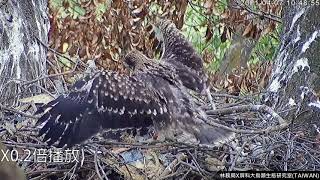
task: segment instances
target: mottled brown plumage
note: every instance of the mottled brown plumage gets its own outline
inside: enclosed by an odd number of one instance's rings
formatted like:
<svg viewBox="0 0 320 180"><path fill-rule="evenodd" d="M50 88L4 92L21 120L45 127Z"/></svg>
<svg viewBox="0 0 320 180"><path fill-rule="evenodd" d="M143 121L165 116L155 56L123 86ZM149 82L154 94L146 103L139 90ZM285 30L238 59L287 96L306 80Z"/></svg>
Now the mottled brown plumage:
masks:
<svg viewBox="0 0 320 180"><path fill-rule="evenodd" d="M202 61L190 44L183 37L174 26L165 21L159 26L164 35L165 49L164 53L160 62L148 58L138 51L134 50L126 55L124 62L132 71L130 76L109 71L98 72L81 80L76 82L72 91L68 94L59 97L43 107L38 113L42 111L46 112L39 120L37 124L43 126L40 131L40 135L44 135L44 140L51 144L58 142L58 146L62 146L66 145L71 146L87 139L98 132L102 129L110 129L119 130L129 128L143 128L154 127L160 137L173 139L181 142L211 145L229 137L232 133L225 130L213 127L205 123L206 115L195 103L193 98L189 94L188 88L201 92L205 88L205 84L202 78L205 78ZM170 38L166 36L175 36Z"/></svg>
<svg viewBox="0 0 320 180"><path fill-rule="evenodd" d="M133 75L139 79L143 79L148 85L148 87L153 89L158 92L165 101L168 109L168 119L163 119L159 121L154 121L154 125L158 134L164 138L174 139L175 140L192 144L199 144L211 145L223 141L233 135L231 132L211 126L205 123L207 117L204 111L195 104L194 99L189 94L188 89L181 80L177 70L172 64L166 61L160 61L160 62L148 58L138 51L131 51L124 60L134 72Z"/></svg>
<svg viewBox="0 0 320 180"><path fill-rule="evenodd" d="M167 108L165 103L153 89L148 88L145 83L140 79L119 74L115 72L107 71L98 72L91 76L88 76L82 80L76 82L73 88L69 94L60 96L42 108L36 113L47 112L38 120L37 124L43 126L40 131L40 135L45 134L44 140L51 144L58 141L58 146L71 145L82 142L102 129L117 129L131 127L138 128L152 126L152 117L159 118L167 114Z"/></svg>
<svg viewBox="0 0 320 180"><path fill-rule="evenodd" d="M199 54L195 50L192 46L190 42L187 41L179 29L176 28L175 24L168 20L159 20L156 25L158 27L160 35L158 35L163 42L163 52L161 58L161 60L165 61L171 65L176 69L177 74L183 83L183 85L190 89L202 94L204 93L207 87L206 84L208 79L204 69L203 61Z"/></svg>

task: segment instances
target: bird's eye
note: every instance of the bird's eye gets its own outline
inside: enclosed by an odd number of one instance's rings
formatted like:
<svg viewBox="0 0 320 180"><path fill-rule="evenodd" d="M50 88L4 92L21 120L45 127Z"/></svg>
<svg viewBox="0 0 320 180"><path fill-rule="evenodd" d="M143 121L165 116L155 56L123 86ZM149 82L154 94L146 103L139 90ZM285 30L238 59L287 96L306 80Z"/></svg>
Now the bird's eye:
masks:
<svg viewBox="0 0 320 180"><path fill-rule="evenodd" d="M129 58L125 58L124 65L129 68L132 69L134 69L136 65L136 61L135 61L131 58L127 57Z"/></svg>

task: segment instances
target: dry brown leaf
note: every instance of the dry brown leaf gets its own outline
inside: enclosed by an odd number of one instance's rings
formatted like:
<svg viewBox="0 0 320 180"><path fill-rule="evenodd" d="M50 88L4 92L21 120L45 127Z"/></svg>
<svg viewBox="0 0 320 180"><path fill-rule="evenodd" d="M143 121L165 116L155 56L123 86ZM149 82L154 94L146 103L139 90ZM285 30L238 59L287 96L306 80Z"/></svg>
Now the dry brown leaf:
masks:
<svg viewBox="0 0 320 180"><path fill-rule="evenodd" d="M242 35L243 36L248 37L249 34L250 36L251 31L252 33L253 25L252 20L246 27Z"/></svg>

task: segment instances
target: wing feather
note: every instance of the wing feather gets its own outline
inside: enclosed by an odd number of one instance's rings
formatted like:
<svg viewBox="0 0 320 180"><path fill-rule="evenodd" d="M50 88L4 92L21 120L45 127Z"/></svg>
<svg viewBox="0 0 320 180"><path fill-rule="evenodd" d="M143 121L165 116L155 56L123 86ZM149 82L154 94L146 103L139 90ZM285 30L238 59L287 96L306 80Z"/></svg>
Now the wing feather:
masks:
<svg viewBox="0 0 320 180"><path fill-rule="evenodd" d="M50 145L57 142L59 147L66 146L71 146L87 139L98 132L102 129L142 128L148 127L152 125L154 120L162 121L167 115L162 110L166 105L164 101L159 97L155 91L146 86L145 82L133 77L122 75L115 72L104 71L96 73L94 76L88 76L83 79L76 82L72 90L69 94L60 96L41 108L37 113L44 113L39 119L37 124L42 126L39 135L44 135L44 140Z"/></svg>
<svg viewBox="0 0 320 180"><path fill-rule="evenodd" d="M164 50L161 59L171 64L176 69L177 73L181 80L184 86L188 88L196 91L200 93L206 88L207 75L206 74L204 68L203 60L190 43L171 21L167 20L160 20L157 24L159 28L163 38L164 44Z"/></svg>

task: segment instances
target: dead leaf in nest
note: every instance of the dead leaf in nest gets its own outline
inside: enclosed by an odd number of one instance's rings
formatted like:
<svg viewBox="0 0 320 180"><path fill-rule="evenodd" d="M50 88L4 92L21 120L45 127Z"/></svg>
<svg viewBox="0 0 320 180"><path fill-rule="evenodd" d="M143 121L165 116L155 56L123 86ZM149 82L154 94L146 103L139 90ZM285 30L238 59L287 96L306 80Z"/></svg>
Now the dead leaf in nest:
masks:
<svg viewBox="0 0 320 180"><path fill-rule="evenodd" d="M62 48L62 53L68 52L67 51L69 47L69 44L65 42L64 41Z"/></svg>
<svg viewBox="0 0 320 180"><path fill-rule="evenodd" d="M113 148L111 151L116 154L119 154L129 150L131 148Z"/></svg>
<svg viewBox="0 0 320 180"><path fill-rule="evenodd" d="M225 169L225 163L224 163L218 159L217 158L209 157L205 159L206 168L210 171L216 172Z"/></svg>
<svg viewBox="0 0 320 180"><path fill-rule="evenodd" d="M146 151L134 150L129 150L123 152L119 154L123 159L123 163L126 165L122 165L119 167L119 171L127 178L140 179L145 179L146 176L152 178L160 172L162 172L164 168L159 159L159 155L151 150Z"/></svg>
<svg viewBox="0 0 320 180"><path fill-rule="evenodd" d="M37 120L38 119L29 118L28 119L20 121L16 124L16 128L19 129L23 128L24 127L33 127Z"/></svg>
<svg viewBox="0 0 320 180"><path fill-rule="evenodd" d="M16 132L16 128L15 128L14 124L7 122L4 123L6 124L0 126L1 127L2 126L3 129L7 129L6 130L10 135L14 135L14 132Z"/></svg>
<svg viewBox="0 0 320 180"><path fill-rule="evenodd" d="M38 95L37 95L25 98L19 100L19 102L26 103L31 103L31 102L39 104L46 104L54 99L53 97L47 94L40 94Z"/></svg>

